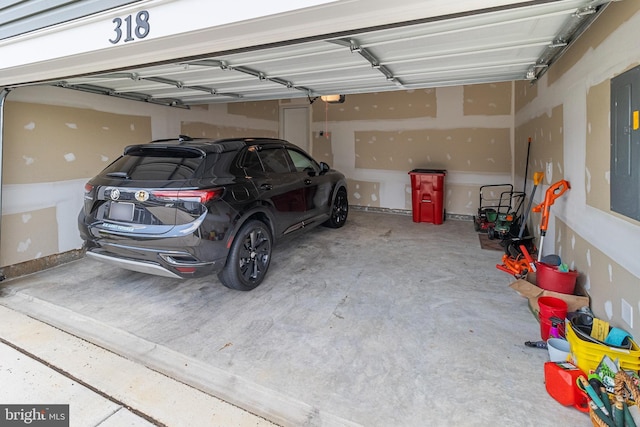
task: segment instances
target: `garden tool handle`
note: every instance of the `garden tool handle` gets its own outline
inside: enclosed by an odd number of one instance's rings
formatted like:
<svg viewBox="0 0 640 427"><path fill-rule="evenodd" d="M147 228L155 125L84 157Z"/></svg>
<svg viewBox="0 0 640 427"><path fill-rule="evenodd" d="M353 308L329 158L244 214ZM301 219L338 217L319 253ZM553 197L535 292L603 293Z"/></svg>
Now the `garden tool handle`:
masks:
<svg viewBox="0 0 640 427"><path fill-rule="evenodd" d="M541 183L544 176L544 172L540 171L536 172L535 172L533 176L533 181L535 186L539 185Z"/></svg>
<svg viewBox="0 0 640 427"><path fill-rule="evenodd" d="M545 194L545 198L543 202L532 209L533 212L542 212L542 215L540 228L541 232L546 232L548 224L550 209L556 199L563 195L570 187L569 181L564 180L560 180L548 188Z"/></svg>
<svg viewBox="0 0 640 427"><path fill-rule="evenodd" d="M525 259L529 265L530 271L534 272L538 271L536 267L535 262L528 251L525 245L520 245L519 247Z"/></svg>
<svg viewBox="0 0 640 427"><path fill-rule="evenodd" d="M605 406L599 395L593 388L586 378L582 374L576 380L577 385L579 389L586 393L594 404L608 417L610 413Z"/></svg>
<svg viewBox="0 0 640 427"><path fill-rule="evenodd" d="M526 211L524 211L524 216L521 222L520 231L519 229L518 239L522 239L526 226L529 214L537 188L541 182L544 176L544 172L540 171L534 173L533 178L534 186L527 205Z"/></svg>
<svg viewBox="0 0 640 427"><path fill-rule="evenodd" d="M499 264L496 264L496 268L500 270L515 276L516 273L509 269L503 265Z"/></svg>

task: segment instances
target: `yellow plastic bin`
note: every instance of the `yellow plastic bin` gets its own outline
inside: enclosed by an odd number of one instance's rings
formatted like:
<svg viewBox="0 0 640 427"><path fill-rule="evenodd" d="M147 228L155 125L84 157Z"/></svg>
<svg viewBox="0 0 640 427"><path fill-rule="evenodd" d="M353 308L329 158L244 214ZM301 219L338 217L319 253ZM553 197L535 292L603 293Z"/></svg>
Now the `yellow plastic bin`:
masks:
<svg viewBox="0 0 640 427"><path fill-rule="evenodd" d="M614 347L587 341L582 339L577 335L570 323L566 327L566 338L569 343L574 364L587 373L596 369L604 356L607 355L613 360L618 359L622 369L627 370L640 371L640 348L632 339L630 349Z"/></svg>

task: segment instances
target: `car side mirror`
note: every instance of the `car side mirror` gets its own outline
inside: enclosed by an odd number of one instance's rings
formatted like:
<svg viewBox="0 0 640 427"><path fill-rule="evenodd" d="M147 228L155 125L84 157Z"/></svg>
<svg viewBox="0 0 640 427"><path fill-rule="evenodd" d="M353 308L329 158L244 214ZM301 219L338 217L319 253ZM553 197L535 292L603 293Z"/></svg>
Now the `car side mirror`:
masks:
<svg viewBox="0 0 640 427"><path fill-rule="evenodd" d="M330 170L330 166L326 163L324 162L320 162L320 175L324 174Z"/></svg>

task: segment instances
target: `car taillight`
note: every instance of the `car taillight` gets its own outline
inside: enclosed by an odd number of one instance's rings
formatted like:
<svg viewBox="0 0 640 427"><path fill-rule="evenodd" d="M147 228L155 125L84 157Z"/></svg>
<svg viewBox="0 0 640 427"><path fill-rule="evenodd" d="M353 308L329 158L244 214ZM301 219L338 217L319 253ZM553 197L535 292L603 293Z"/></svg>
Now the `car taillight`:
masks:
<svg viewBox="0 0 640 427"><path fill-rule="evenodd" d="M89 200L93 200L93 196L92 191L93 193L94 186L89 183L86 183L84 187L85 193L84 195L85 199Z"/></svg>
<svg viewBox="0 0 640 427"><path fill-rule="evenodd" d="M205 203L222 195L223 189L218 188L216 189L190 190L163 190L153 191L151 194L157 199L171 201L187 201Z"/></svg>

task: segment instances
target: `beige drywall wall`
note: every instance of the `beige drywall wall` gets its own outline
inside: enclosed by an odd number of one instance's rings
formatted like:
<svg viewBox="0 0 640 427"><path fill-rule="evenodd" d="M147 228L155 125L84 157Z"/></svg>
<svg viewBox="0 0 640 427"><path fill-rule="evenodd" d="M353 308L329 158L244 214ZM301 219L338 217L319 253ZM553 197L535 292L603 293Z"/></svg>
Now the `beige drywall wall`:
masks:
<svg viewBox="0 0 640 427"><path fill-rule="evenodd" d="M511 82L503 82L501 83L466 85L464 87L464 115L510 115L512 110Z"/></svg>
<svg viewBox="0 0 640 427"><path fill-rule="evenodd" d="M445 201L446 213L472 216L478 210L478 189L480 185L508 182L512 180L513 84L509 82L440 88L423 91L400 91L361 95L347 95L344 104L327 104L317 99L312 105L314 135L329 132L334 165L352 180L360 182L377 183L376 203L382 208L411 210L411 195L408 172L414 169L447 169ZM350 201L356 205L363 203L362 194L350 189ZM319 143L314 137L314 144Z"/></svg>
<svg viewBox="0 0 640 427"><path fill-rule="evenodd" d="M531 82L527 81L515 81L515 112L520 111L523 107L536 98L537 94L537 85Z"/></svg>
<svg viewBox="0 0 640 427"><path fill-rule="evenodd" d="M181 128L181 133L193 137L218 139L238 137L278 137L277 132L272 130L258 129L253 129L238 127L221 126L214 124L198 122L183 122Z"/></svg>
<svg viewBox="0 0 640 427"><path fill-rule="evenodd" d="M347 179L347 185L350 195L350 204L367 207L380 207L380 184L376 182L371 182Z"/></svg>
<svg viewBox="0 0 640 427"><path fill-rule="evenodd" d="M321 131L323 132L314 132L313 134L311 155L319 162L324 162L333 167L334 160L332 148L332 143L331 134L328 132Z"/></svg>
<svg viewBox="0 0 640 427"><path fill-rule="evenodd" d="M313 122L330 121L386 120L428 117L436 117L437 111L436 89L425 89L423 90L400 91L390 92L350 95L346 96L345 102L341 104L328 104L317 98L313 105L313 116Z"/></svg>
<svg viewBox="0 0 640 427"><path fill-rule="evenodd" d="M76 223L76 217L82 205L83 186L86 179L96 174L119 155L126 145L147 142L151 137L151 120L149 116L128 115L97 111L85 108L12 101L6 102L3 141L3 186L2 245L0 253L0 266L12 265L78 248L80 244Z"/></svg>
<svg viewBox="0 0 640 427"><path fill-rule="evenodd" d="M610 107L610 78L587 89L587 121L586 144L585 179L586 203L605 212L610 211L610 182L609 178L610 164L610 147L607 143L610 139L610 127L609 123Z"/></svg>
<svg viewBox="0 0 640 427"><path fill-rule="evenodd" d="M546 170L546 165L551 165L551 176L538 191L535 203L541 203L550 183L562 178L570 182L571 188L552 205L547 237L544 241L543 255L558 253L566 263L580 272L591 296L591 307L595 314L616 326L627 330L636 336L640 333L637 314L640 310L640 266L637 255L640 251L640 223L611 212L609 207L610 135L610 80L640 61L640 46L637 42L637 29L640 24L640 3L636 1L621 1L610 4L597 20L549 70L536 84L536 95L532 98L516 90L517 111L514 118L516 126L516 144L530 135L534 137L530 172L536 169ZM634 318L628 324L621 316L623 301L629 304ZM524 147L516 147L516 171L520 170L525 154ZM534 223L537 230L540 216L534 215Z"/></svg>
<svg viewBox="0 0 640 427"><path fill-rule="evenodd" d="M3 159L3 184L18 184L72 180L94 175L120 154L125 145L148 142L151 136L150 117L132 116L101 112L86 109L8 101L6 105Z"/></svg>
<svg viewBox="0 0 640 427"><path fill-rule="evenodd" d="M4 266L11 265L49 255L58 253L58 226L55 207L33 210L17 214L2 215L2 238L0 250L1 256L0 265Z"/></svg>
<svg viewBox="0 0 640 427"><path fill-rule="evenodd" d="M557 220L555 235L557 251L564 262L579 273L579 280L587 290L592 300L592 309L597 316L606 320L612 319L614 325L629 330L628 325L621 321L621 308L623 299L635 309L636 313L640 296L640 286L630 286L630 284L637 284L637 278L595 246L584 239L564 222Z"/></svg>
<svg viewBox="0 0 640 427"><path fill-rule="evenodd" d="M472 184L447 184L445 190L445 208L448 213L457 213L454 207L455 207L459 210L461 206L465 207L467 211L472 211L474 215L477 214L477 210L480 203L479 186ZM485 199L484 203L485 207L488 203ZM517 191L516 187L513 191Z"/></svg>
<svg viewBox="0 0 640 427"><path fill-rule="evenodd" d="M525 171L529 174L528 179L532 177L534 172L543 172L546 183L550 184L563 179L564 173L563 106L559 105L554 107L549 111L545 112L516 127L515 132L515 166L517 182L523 182ZM529 152L529 168L527 172L527 152ZM531 139L531 145L529 149L529 139Z"/></svg>
<svg viewBox="0 0 640 427"><path fill-rule="evenodd" d="M248 118L265 120L270 121L278 121L279 117L279 106L280 104L277 100L275 101L245 102L231 103L227 104L227 114L243 116Z"/></svg>
<svg viewBox="0 0 640 427"><path fill-rule="evenodd" d="M226 111L204 110L210 113L205 115L203 121L181 121L181 133L193 137L197 137L218 139L238 137L263 137L278 138L279 101L263 101L261 102L248 102L230 103L223 106ZM233 122L235 126L229 125Z"/></svg>
<svg viewBox="0 0 640 427"><path fill-rule="evenodd" d="M425 168L448 169L462 171L485 172L495 173L499 172L508 173L511 169L510 129L459 128L443 130L431 129L408 131L364 131L355 133L356 168L408 171L417 168Z"/></svg>

